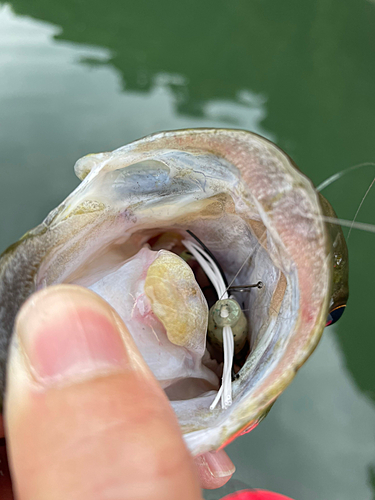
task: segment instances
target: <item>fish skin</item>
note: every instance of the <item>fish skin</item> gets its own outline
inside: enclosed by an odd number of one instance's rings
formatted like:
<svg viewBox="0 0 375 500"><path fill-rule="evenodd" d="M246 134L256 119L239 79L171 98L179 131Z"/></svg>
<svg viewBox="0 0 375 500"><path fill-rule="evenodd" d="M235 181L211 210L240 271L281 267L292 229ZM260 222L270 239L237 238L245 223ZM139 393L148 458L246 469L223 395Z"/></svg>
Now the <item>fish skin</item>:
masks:
<svg viewBox="0 0 375 500"><path fill-rule="evenodd" d="M0 394L4 394L5 384L5 380L6 364L10 339L13 330L16 314L23 303L35 290L35 285L34 276L41 262L47 251L47 246L43 245L42 241L37 242L30 238L24 238L22 246L20 242L15 244L8 248L0 257ZM0 396L0 401L2 404L2 399Z"/></svg>

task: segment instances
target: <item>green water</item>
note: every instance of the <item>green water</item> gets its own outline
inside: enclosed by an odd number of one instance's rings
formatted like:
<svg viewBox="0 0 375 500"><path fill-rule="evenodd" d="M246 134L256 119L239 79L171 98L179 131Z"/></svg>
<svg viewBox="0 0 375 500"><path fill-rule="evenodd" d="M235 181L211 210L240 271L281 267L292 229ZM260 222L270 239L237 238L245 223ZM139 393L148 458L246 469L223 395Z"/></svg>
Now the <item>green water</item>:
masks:
<svg viewBox="0 0 375 500"><path fill-rule="evenodd" d="M358 163L375 161L375 2L364 0L283 0L195 0L185 1L65 0L16 0L0 6L0 251L34 226L77 185L72 168L76 159L88 153L113 149L149 133L165 129L208 126L245 128L267 136L288 152L316 185L335 172ZM375 290L374 235L354 230L349 239L351 296L348 309L340 322L326 331L321 344L285 394L281 396L266 420L255 430L227 447L238 469L233 479L221 490L206 493L206 498L212 500L247 486L265 488L289 495L297 500L371 500L375 498ZM374 176L375 167L368 167L337 182L325 191L340 217L351 219ZM365 201L357 220L375 223L375 190Z"/></svg>

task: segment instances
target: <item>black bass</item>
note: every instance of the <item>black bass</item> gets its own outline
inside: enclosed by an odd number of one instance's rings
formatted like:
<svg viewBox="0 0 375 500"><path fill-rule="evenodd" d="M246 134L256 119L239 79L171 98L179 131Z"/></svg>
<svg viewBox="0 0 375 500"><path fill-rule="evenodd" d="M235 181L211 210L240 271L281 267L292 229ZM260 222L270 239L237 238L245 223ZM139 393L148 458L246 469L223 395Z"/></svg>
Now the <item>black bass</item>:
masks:
<svg viewBox="0 0 375 500"><path fill-rule="evenodd" d="M83 182L42 223L5 251L0 259L0 385L4 391L7 354L15 317L22 304L34 291L59 283L75 283L89 288L106 299L123 319L144 358L166 392L177 415L188 446L194 455L219 448L260 421L315 348L331 313L331 322L341 314L347 299L347 250L340 226L324 222L324 215L334 216L332 208L284 152L266 139L246 131L217 129L193 129L154 134L111 152L85 156L76 163L75 172Z"/></svg>

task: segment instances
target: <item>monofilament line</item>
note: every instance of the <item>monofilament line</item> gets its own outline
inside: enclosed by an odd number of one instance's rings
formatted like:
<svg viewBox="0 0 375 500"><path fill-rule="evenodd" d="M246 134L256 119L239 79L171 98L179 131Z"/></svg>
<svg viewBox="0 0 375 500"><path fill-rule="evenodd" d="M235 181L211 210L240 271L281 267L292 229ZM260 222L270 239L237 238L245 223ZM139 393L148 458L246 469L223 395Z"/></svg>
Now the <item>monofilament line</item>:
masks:
<svg viewBox="0 0 375 500"><path fill-rule="evenodd" d="M232 286L238 276L246 264L252 256L259 245L263 244L267 236L267 231L265 230L262 235L260 239L259 239L254 247L250 252L236 273L227 287L226 286L225 292L228 292L229 290ZM218 297L221 300L225 298L223 293L223 295Z"/></svg>
<svg viewBox="0 0 375 500"><path fill-rule="evenodd" d="M354 222L350 220L341 219L317 214L313 214L307 215L307 214L303 216L308 219L321 220L333 224L354 229L357 229L372 233L375 233L375 225L367 223L358 222Z"/></svg>
<svg viewBox="0 0 375 500"><path fill-rule="evenodd" d="M224 358L222 380L221 386L213 402L210 407L211 411L215 408L220 400L223 409L228 408L232 403L232 370L234 351L234 342L232 330L231 326L223 326L223 346ZM207 254L203 248L193 241L183 240L182 242L195 258L202 268L211 282L217 292L218 298L225 299L229 298L225 283L219 270L213 259Z"/></svg>
<svg viewBox="0 0 375 500"><path fill-rule="evenodd" d="M356 220L359 212L367 196L375 182L375 178L374 178L367 190L360 203L354 216L351 227L350 227L347 238L347 242L349 240L350 236L352 230Z"/></svg>
<svg viewBox="0 0 375 500"><path fill-rule="evenodd" d="M341 171L334 174L321 183L316 189L320 192L327 187L338 180L345 175L355 170L365 167L369 166L374 167L375 163L373 162L363 162L365 163L358 164L347 168Z"/></svg>

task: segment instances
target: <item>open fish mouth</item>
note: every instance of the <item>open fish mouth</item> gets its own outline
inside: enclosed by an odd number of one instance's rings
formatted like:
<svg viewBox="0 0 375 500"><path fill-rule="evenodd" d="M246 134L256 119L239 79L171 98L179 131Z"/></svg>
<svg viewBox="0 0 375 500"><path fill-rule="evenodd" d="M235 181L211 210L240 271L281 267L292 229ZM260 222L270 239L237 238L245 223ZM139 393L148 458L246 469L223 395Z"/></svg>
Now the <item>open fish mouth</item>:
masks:
<svg viewBox="0 0 375 500"><path fill-rule="evenodd" d="M141 353L166 392L176 413L189 448L194 455L218 448L258 422L289 383L316 346L326 323L332 288L332 246L319 197L310 181L298 170L286 154L267 140L244 130L197 129L157 133L111 152L87 156L76 162L75 171L82 181L78 188L38 226L5 252L0 260L0 349L3 385L7 348L16 313L24 301L33 291L59 283L74 283L90 288L109 302L125 322ZM224 295L214 285L207 268L207 248L215 260L212 271L222 271L225 292L234 299L242 323L232 322L233 332L239 332L239 341L234 340L234 361L227 364L226 385L231 401L213 402L223 384L224 328L212 323L215 305ZM249 284L259 284L258 288L246 289Z"/></svg>

